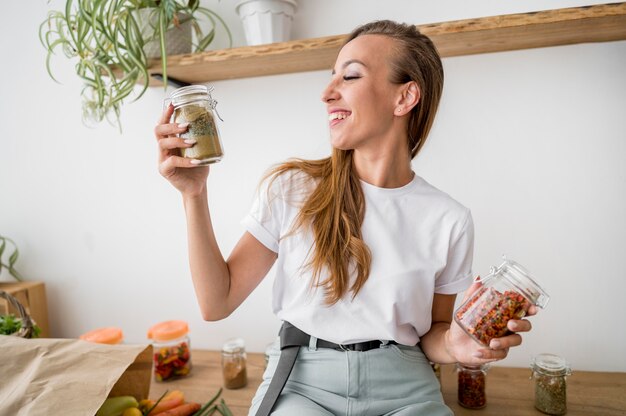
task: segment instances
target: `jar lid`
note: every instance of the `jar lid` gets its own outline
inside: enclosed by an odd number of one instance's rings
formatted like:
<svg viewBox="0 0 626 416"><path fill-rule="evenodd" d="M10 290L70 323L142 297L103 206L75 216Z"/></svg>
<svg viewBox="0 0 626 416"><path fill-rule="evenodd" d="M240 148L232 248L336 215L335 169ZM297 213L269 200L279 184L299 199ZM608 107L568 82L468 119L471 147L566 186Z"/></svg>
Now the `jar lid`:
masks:
<svg viewBox="0 0 626 416"><path fill-rule="evenodd" d="M103 327L105 328L100 328L90 331L79 336L79 339L91 342L103 344L107 344L111 345L118 344L122 341L123 337L123 333L121 329L116 327Z"/></svg>
<svg viewBox="0 0 626 416"><path fill-rule="evenodd" d="M488 370L490 367L489 363L483 364L478 364L474 365L464 364L457 362L456 365L457 370L462 371L467 371L471 372L475 371L479 371L483 372Z"/></svg>
<svg viewBox="0 0 626 416"><path fill-rule="evenodd" d="M233 338L235 339L228 340L223 346L222 351L226 353L234 353L243 352L245 348L245 344L243 339L241 338Z"/></svg>
<svg viewBox="0 0 626 416"><path fill-rule="evenodd" d="M546 307L550 299L550 297L544 289L531 277L531 273L518 263L516 261L509 259L504 255L503 256L504 262L496 268L492 267L491 274L487 278L492 276L498 274L504 277L523 293L523 295L535 305L543 309Z"/></svg>
<svg viewBox="0 0 626 416"><path fill-rule="evenodd" d="M208 100L211 108L214 109L218 102L212 99L211 94L213 87L208 87L204 85L190 85L188 86L182 87L175 90L171 93L169 99L175 107L198 100Z"/></svg>
<svg viewBox="0 0 626 416"><path fill-rule="evenodd" d="M544 375L563 376L571 374L571 369L568 362L563 358L555 354L543 353L532 358L531 368L535 371Z"/></svg>
<svg viewBox="0 0 626 416"><path fill-rule="evenodd" d="M147 337L150 339L157 341L166 341L176 339L186 335L189 331L187 322L180 320L172 320L159 323L153 326L148 330Z"/></svg>

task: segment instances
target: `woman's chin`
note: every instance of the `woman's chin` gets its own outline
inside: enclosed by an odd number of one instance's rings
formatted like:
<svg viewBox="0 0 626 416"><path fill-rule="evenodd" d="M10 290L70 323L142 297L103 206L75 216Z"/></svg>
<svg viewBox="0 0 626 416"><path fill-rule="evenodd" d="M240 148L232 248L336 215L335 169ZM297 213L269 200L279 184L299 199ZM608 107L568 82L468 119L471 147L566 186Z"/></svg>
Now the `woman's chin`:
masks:
<svg viewBox="0 0 626 416"><path fill-rule="evenodd" d="M349 150L354 149L354 143L351 142L346 140L336 139L335 139L331 137L330 143L333 148L340 150Z"/></svg>

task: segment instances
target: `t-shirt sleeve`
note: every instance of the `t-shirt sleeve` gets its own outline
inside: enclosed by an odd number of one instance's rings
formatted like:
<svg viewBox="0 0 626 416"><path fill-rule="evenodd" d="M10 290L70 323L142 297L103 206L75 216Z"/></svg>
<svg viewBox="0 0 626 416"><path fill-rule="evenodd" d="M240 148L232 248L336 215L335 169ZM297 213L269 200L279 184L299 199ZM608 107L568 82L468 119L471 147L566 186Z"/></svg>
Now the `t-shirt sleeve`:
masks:
<svg viewBox="0 0 626 416"><path fill-rule="evenodd" d="M281 178L279 177L274 180L269 179L265 181L257 193L251 209L241 222L245 229L267 248L278 253L282 219L284 208L280 190L281 188L280 182Z"/></svg>
<svg viewBox="0 0 626 416"><path fill-rule="evenodd" d="M469 287L473 279L472 265L473 259L474 237L474 227L471 212L467 209L465 220L460 230L453 239L449 249L447 263L443 270L436 279L435 286L435 293L442 294L456 294L463 291Z"/></svg>

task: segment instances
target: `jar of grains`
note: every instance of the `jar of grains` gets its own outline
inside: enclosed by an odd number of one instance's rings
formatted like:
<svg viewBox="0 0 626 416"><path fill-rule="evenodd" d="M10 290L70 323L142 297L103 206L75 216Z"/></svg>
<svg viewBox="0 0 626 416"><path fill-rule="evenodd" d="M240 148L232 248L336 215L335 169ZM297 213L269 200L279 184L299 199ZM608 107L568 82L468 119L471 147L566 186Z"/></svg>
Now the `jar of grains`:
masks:
<svg viewBox="0 0 626 416"><path fill-rule="evenodd" d="M482 286L455 311L454 318L464 331L482 345L489 346L491 339L511 334L506 325L510 319L522 319L526 314L531 304L544 309L549 300L549 296L531 277L529 272L516 262L504 257L504 262L498 267L492 267L489 275L481 280Z"/></svg>
<svg viewBox="0 0 626 416"><path fill-rule="evenodd" d="M198 160L200 165L212 164L221 160L224 154L223 148L215 119L215 114L217 102L211 96L212 88L202 85L191 85L174 90L166 101L170 101L174 108L173 121L178 124L189 123L186 133L179 134L181 138L195 140L196 142L192 147L180 149L181 156Z"/></svg>
<svg viewBox="0 0 626 416"><path fill-rule="evenodd" d="M532 371L532 376L535 382L535 407L539 410L547 414L554 415L563 415L567 412L566 397L566 377L572 373L569 365L565 359L553 354L539 354L533 358L531 366Z"/></svg>
<svg viewBox="0 0 626 416"><path fill-rule="evenodd" d="M172 320L159 323L151 327L148 332L148 338L152 340L153 350L153 360L154 376L156 381L163 381L180 378L187 376L191 369L191 358L190 339L188 335L189 330L187 322L178 320Z"/></svg>
<svg viewBox="0 0 626 416"><path fill-rule="evenodd" d="M458 387L458 402L461 406L472 409L479 409L485 407L486 403L486 377L488 365L479 365L473 366L457 363Z"/></svg>
<svg viewBox="0 0 626 416"><path fill-rule="evenodd" d="M244 342L242 338L238 338L227 341L223 346L222 351L222 365L224 385L227 389L235 389L245 387L247 383L246 354Z"/></svg>

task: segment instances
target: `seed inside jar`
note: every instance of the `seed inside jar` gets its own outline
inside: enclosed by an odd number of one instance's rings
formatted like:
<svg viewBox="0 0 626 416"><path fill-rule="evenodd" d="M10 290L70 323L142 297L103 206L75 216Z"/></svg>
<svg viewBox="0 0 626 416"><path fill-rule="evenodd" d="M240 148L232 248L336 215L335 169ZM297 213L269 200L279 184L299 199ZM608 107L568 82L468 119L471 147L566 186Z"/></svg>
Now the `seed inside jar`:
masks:
<svg viewBox="0 0 626 416"><path fill-rule="evenodd" d="M187 131L179 136L184 139L192 139L196 140L196 144L189 148L181 149L181 155L186 158L190 158L197 159L206 163L211 163L220 160L223 155L223 150L221 146L214 118L210 111L203 106L190 104L176 109L174 115L174 119L176 123L190 123Z"/></svg>

